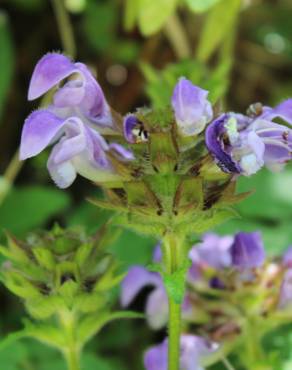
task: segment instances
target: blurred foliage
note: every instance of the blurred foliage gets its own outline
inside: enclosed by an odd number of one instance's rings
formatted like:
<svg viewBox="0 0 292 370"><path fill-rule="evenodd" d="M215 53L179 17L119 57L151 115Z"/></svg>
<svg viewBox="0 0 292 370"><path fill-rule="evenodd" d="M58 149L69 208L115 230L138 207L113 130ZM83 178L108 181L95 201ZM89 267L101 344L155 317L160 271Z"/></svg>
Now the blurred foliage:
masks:
<svg viewBox="0 0 292 370"><path fill-rule="evenodd" d="M169 103L172 89L178 77L182 75L210 90L210 97L214 103L228 91L227 97L219 104L243 113L251 102L260 101L272 105L292 95L292 30L291 25L292 5L290 0L242 0L237 36L232 32L233 18L238 11L239 1L235 0L123 0L66 0L65 4L70 11L76 39L79 59L87 63L95 70L111 105L122 114L151 102L156 108ZM33 67L40 56L50 50L61 50L61 43L49 0L1 0L0 8L0 171L4 172L19 143L19 138L23 121L28 113L38 105L26 102L28 84ZM12 191L0 208L1 239L5 228L20 236L33 229L49 227L56 221L63 225L82 225L91 233L109 219L110 213L99 210L83 199L98 192L91 184L80 179L66 192L55 188L48 176L45 166L45 156L25 163ZM292 241L292 168L288 167L284 173L274 174L264 171L250 178L240 178L239 190L258 190L237 207L242 217L228 222L216 229L221 233L233 233L239 230L253 230L258 229L262 232L269 253L280 254ZM144 323L115 323L104 329L102 344L97 340L91 344L83 359L83 370L96 368L106 370L142 369L141 354L150 344L163 338L165 332L151 333ZM56 352L31 341L23 342L12 343L0 352L0 363L5 370L31 370L64 369L63 361ZM122 263L124 269L133 264L149 263L155 241L120 229L119 236L111 247ZM193 55L195 51L200 61L190 58L178 61L163 27L171 14L179 16L187 34ZM1 336L21 326L20 318L23 312L17 301L1 289L1 311L0 330ZM282 362L277 369L287 370L292 368L290 327L283 327L266 340L267 351L274 351L280 348ZM224 41L236 36L234 64L231 71L231 50L222 46ZM133 308L141 309L145 300L143 293ZM220 364L212 369L224 369L224 365ZM208 67L202 63L209 58ZM228 10L224 11L228 1Z"/></svg>

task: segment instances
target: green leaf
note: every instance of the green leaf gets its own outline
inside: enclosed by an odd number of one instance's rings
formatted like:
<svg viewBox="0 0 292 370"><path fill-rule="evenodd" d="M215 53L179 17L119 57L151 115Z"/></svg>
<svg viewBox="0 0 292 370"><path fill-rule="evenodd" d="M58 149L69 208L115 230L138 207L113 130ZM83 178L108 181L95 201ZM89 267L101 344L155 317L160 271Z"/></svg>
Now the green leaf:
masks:
<svg viewBox="0 0 292 370"><path fill-rule="evenodd" d="M174 12L178 0L140 0L139 3L138 22L141 32L144 36L148 36L157 32L163 27L170 15Z"/></svg>
<svg viewBox="0 0 292 370"><path fill-rule="evenodd" d="M197 13L201 13L206 11L220 1L221 0L184 0L192 11Z"/></svg>
<svg viewBox="0 0 292 370"><path fill-rule="evenodd" d="M30 186L13 189L6 198L0 209L0 222L1 228L7 229L16 235L20 235L36 227L42 226L49 218L68 207L70 203L70 198L66 192L50 187Z"/></svg>
<svg viewBox="0 0 292 370"><path fill-rule="evenodd" d="M183 300L185 295L185 291L186 275L191 265L191 261L187 260L182 267L181 267L171 275L163 274L162 274L165 287L169 296L173 299L175 303L180 304L181 304Z"/></svg>
<svg viewBox="0 0 292 370"><path fill-rule="evenodd" d="M82 17L83 23L83 30L85 38L93 49L99 52L112 52L109 48L111 44L115 41L115 29L117 22L117 17L118 13L116 4L113 2L109 2L105 3L92 1L94 2L89 2Z"/></svg>
<svg viewBox="0 0 292 370"><path fill-rule="evenodd" d="M118 239L111 245L110 250L116 257L120 261L122 262L125 269L134 264L144 264L148 263L151 259L152 252L154 247L157 242L152 238L147 237L140 235L138 235L130 231L123 231Z"/></svg>
<svg viewBox="0 0 292 370"><path fill-rule="evenodd" d="M1 116L6 102L6 98L10 88L12 80L14 69L14 53L12 43L11 35L7 17L5 13L0 12L0 51L1 49L0 56L0 118Z"/></svg>
<svg viewBox="0 0 292 370"><path fill-rule="evenodd" d="M230 32L234 32L231 28L235 26L235 21L241 5L241 0L225 0L220 2L212 8L208 14L202 33L198 47L197 52L197 57L199 61L205 62L212 54L219 45L223 42L226 35Z"/></svg>
<svg viewBox="0 0 292 370"><path fill-rule="evenodd" d="M107 313L98 313L93 315L87 316L79 323L77 330L77 339L80 345L83 345L99 331L101 330L101 328L111 321L118 319L131 319L144 318L144 315L137 313L129 311L117 311L119 312Z"/></svg>
<svg viewBox="0 0 292 370"><path fill-rule="evenodd" d="M124 18L124 26L127 31L132 30L136 22L138 16L139 6L139 0L125 0L126 5L125 3Z"/></svg>

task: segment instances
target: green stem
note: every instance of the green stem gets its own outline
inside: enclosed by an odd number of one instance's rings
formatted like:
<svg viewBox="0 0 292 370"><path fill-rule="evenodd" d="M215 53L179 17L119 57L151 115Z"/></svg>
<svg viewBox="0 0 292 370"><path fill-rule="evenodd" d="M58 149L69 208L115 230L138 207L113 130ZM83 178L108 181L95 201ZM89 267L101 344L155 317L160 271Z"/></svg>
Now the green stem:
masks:
<svg viewBox="0 0 292 370"><path fill-rule="evenodd" d="M168 334L168 342L169 340L168 349L168 370L179 370L180 346L181 322L181 305L176 303L169 297L169 311Z"/></svg>
<svg viewBox="0 0 292 370"><path fill-rule="evenodd" d="M66 338L66 342L67 346L63 349L63 353L67 364L68 370L80 370L80 358L81 350L79 345L76 339L76 318L73 312L68 310L64 310L59 313L59 317L61 326L61 330L63 331Z"/></svg>
<svg viewBox="0 0 292 370"><path fill-rule="evenodd" d="M80 358L79 352L73 344L68 350L65 350L64 353L67 364L68 370L80 370L80 364L79 366Z"/></svg>
<svg viewBox="0 0 292 370"><path fill-rule="evenodd" d="M70 21L70 17L69 17L64 4L64 0L52 0L52 6L53 6L56 18L61 39L64 51L73 58L75 57L76 53L76 48L73 31L72 26Z"/></svg>
<svg viewBox="0 0 292 370"><path fill-rule="evenodd" d="M168 296L169 313L168 324L168 370L179 370L180 348L181 322L181 305L175 302L169 294ZM163 241L163 260L166 273L170 275L177 271L180 268L183 255L181 247L182 247L177 237L172 234L167 234Z"/></svg>
<svg viewBox="0 0 292 370"><path fill-rule="evenodd" d="M13 183L22 166L24 162L19 160L19 151L17 150L14 155L9 164L4 174L3 174L1 187L0 192L0 205L1 205L8 194Z"/></svg>

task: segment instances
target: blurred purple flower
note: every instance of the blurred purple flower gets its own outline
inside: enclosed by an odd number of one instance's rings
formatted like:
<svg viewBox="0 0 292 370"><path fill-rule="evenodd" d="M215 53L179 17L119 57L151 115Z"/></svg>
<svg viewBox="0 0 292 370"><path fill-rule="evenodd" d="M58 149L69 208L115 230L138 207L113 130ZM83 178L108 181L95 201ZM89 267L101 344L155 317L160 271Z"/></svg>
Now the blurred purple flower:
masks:
<svg viewBox="0 0 292 370"><path fill-rule="evenodd" d="M282 283L279 300L279 306L280 308L284 308L291 304L292 302L292 269L290 268L285 272Z"/></svg>
<svg viewBox="0 0 292 370"><path fill-rule="evenodd" d="M276 171L282 169L286 162L292 159L292 130L287 126L273 122L273 119L280 118L290 124L292 123L292 99L288 99L274 108L264 107L260 113L252 117L231 113L224 114L215 120L207 127L206 134L206 144L208 149L213 156L216 162L225 172L230 173L241 174L248 176L255 173L265 165L269 170Z"/></svg>
<svg viewBox="0 0 292 370"><path fill-rule="evenodd" d="M235 235L234 241L231 248L232 265L240 269L241 270L254 268L259 267L264 263L265 257L265 253L262 239L259 232L248 233L240 232Z"/></svg>
<svg viewBox="0 0 292 370"><path fill-rule="evenodd" d="M201 244L200 242L192 248L189 254L190 258L194 264L198 264L202 263L207 265L215 269L222 269L231 266L231 261L230 248L233 242L234 237L230 236L220 236L216 234L212 233L208 233L203 236Z"/></svg>
<svg viewBox="0 0 292 370"><path fill-rule="evenodd" d="M186 78L182 77L176 85L173 92L172 101L172 107L174 111L177 125L180 131L183 136L189 136L196 135L203 131L207 123L211 121L213 115L211 103L207 100L208 92L194 85L188 80Z"/></svg>
<svg viewBox="0 0 292 370"><path fill-rule="evenodd" d="M284 266L284 267L288 268L292 268L292 246L289 246L285 252L283 256L282 262Z"/></svg>
<svg viewBox="0 0 292 370"><path fill-rule="evenodd" d="M135 298L142 289L147 286L153 286L154 288L147 298L146 311L147 319L150 326L154 329L158 329L162 327L167 323L168 313L168 301L166 292L160 274L156 272L151 272L141 266L134 266L129 269L128 273L122 283L121 288L121 305L124 307L128 306Z"/></svg>
<svg viewBox="0 0 292 370"><path fill-rule="evenodd" d="M219 348L216 343L211 343L207 341L204 338L197 336L185 334L181 336L180 361L180 370L203 370L204 368L202 365L202 360L210 355ZM168 356L168 341L166 338L162 343L152 347L145 353L144 358L144 365L146 370L167 370Z"/></svg>

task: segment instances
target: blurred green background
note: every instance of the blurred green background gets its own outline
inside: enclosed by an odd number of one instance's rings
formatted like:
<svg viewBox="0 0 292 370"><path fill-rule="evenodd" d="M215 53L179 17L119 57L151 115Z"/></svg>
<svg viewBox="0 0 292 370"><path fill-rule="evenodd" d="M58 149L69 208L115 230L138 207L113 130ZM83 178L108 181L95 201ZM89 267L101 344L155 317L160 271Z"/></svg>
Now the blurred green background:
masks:
<svg viewBox="0 0 292 370"><path fill-rule="evenodd" d="M167 33L162 31L144 38L137 27L125 32L124 22L125 0L66 0L65 3L71 19L77 48L77 59L89 64L95 71L111 106L123 114L143 105L152 104L157 107L168 102L173 87L178 77L183 75L210 87L215 98L227 91L224 104L227 109L244 112L250 103L259 101L271 106L292 95L292 0L243 0L237 28L233 27L235 39L233 65L228 58L219 68L214 69L216 57L208 59L208 68L190 55L186 58L178 58ZM32 110L37 108L37 102L29 103L26 99L29 80L35 64L42 55L49 51L63 50L54 13L49 0L0 0L0 173L4 175L19 145L21 129L25 118ZM3 230L9 230L17 236L23 236L34 229L48 228L58 221L62 226L81 225L92 233L111 215L89 204L84 198L97 194L99 190L80 177L67 191L58 190L52 183L46 170L47 152L23 164L17 176L13 187L0 206L0 240L4 240ZM221 233L233 233L239 230L262 230L267 250L272 254L280 254L292 241L292 167L282 173L272 174L264 170L251 178L242 178L239 182L239 190L258 190L237 207L242 218L227 222L216 230ZM142 353L150 344L163 338L164 332L154 333L149 331L145 323L138 321L112 323L89 345L83 359L83 370L142 369ZM0 353L0 370L65 370L65 365L58 353L32 341L22 341L10 345ZM125 269L132 264L149 263L155 241L123 230L111 248L122 262ZM0 286L0 336L21 328L21 318L24 313L20 302ZM193 51L198 45L207 13L194 13L183 5L177 11ZM285 330L285 350L283 356L286 360L285 370L292 369L292 361L289 357L290 339ZM146 292L142 293L132 308L141 311L145 300ZM281 332L273 345L275 349L284 337ZM222 19L217 19L218 27L222 28ZM145 23L152 22L151 13ZM0 182L0 190L4 185L3 178ZM136 0L128 1L133 7Z"/></svg>

